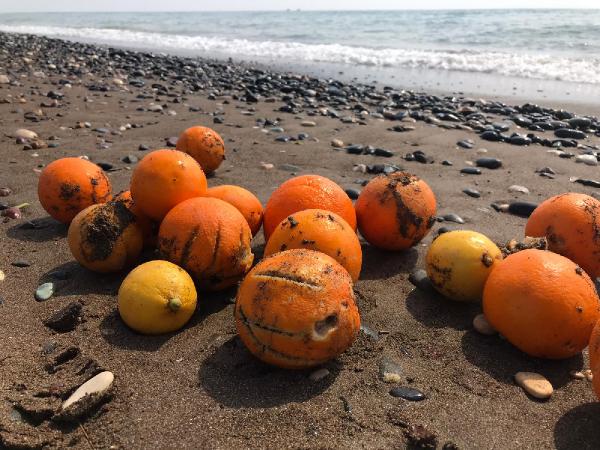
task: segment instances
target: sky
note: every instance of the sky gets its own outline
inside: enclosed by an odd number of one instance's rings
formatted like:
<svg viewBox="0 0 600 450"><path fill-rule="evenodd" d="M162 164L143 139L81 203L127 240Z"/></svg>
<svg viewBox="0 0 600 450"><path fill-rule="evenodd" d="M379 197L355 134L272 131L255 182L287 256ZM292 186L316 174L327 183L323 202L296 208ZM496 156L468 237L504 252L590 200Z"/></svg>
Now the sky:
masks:
<svg viewBox="0 0 600 450"><path fill-rule="evenodd" d="M223 11L299 9L308 10L353 10L376 9L465 9L476 8L480 9L493 8L598 8L600 4L597 0L420 0L416 2L411 0L257 0L144 0L0 0L0 12L87 11Z"/></svg>

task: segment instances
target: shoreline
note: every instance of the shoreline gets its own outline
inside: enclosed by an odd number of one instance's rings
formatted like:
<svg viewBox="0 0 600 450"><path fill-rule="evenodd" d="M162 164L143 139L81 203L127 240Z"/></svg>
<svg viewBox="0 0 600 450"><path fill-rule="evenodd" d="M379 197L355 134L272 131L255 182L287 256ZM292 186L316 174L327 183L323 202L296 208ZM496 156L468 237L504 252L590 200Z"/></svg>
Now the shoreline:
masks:
<svg viewBox="0 0 600 450"><path fill-rule="evenodd" d="M0 82L0 188L9 187L9 196L0 197L1 207L29 203L21 218L1 220L0 289L0 393L0 444L10 448L216 448L412 448L435 440L438 448L593 449L600 440L597 424L600 408L588 380L574 380L568 373L589 368L587 351L566 361L548 361L529 358L497 336L483 336L473 330L473 318L482 311L480 304L456 304L430 292L414 289L408 274L423 267L427 247L442 228L480 231L499 244L522 236L526 218L496 210L495 206L521 202L534 205L553 195L572 190L599 197L599 184L580 184L572 179L599 180L598 166L575 161L600 152L600 123L558 109L548 110L527 103L510 107L499 102L462 99L326 80L232 63L154 55L29 36L0 34L0 64L9 83ZM269 367L253 358L238 339L232 317L235 290L212 294L201 292L198 311L180 332L163 336L141 336L126 328L116 310L116 294L126 273L103 275L86 271L73 260L66 241L67 227L49 218L37 200L38 171L57 158L84 155L105 169L115 193L128 188L132 167L151 150L171 146L174 137L194 124L212 127L224 138L227 159L208 181L210 186L235 183L254 192L264 206L275 188L296 174L322 174L356 195L373 176L402 168L427 181L438 199L438 220L421 244L403 253L381 252L361 240L364 267L355 288L363 328L353 346L338 358L323 365L327 375L315 382L311 370L290 372ZM113 396L81 418L81 428L52 420L63 400L87 379L105 369L115 374ZM554 396L547 402L532 401L514 382L514 374L521 371L540 372L554 385ZM57 333L46 325L48 318L73 303L80 303L81 316L72 331ZM409 402L389 395L396 385L417 389L427 396L422 402ZM379 365L391 358L401 369L398 384L382 381ZM35 301L34 291L46 281L54 283L54 295L46 301ZM586 137L558 138L563 123L578 128ZM264 238L260 232L251 243L258 262L263 250ZM17 129L33 130L40 138L32 141L15 138ZM491 165L480 158L500 159Z"/></svg>

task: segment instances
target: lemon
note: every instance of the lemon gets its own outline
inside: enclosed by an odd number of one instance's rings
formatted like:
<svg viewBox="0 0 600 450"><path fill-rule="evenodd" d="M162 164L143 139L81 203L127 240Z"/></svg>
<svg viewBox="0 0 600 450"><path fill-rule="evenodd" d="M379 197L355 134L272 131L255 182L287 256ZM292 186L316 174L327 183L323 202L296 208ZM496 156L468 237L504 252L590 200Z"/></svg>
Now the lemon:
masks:
<svg viewBox="0 0 600 450"><path fill-rule="evenodd" d="M488 238L483 234L472 231L461 230L443 233L433 241L426 256L427 272L430 279L436 290L445 296L455 301L474 302L481 300L485 283L496 262L502 260L502 254L499 248Z"/></svg>
<svg viewBox="0 0 600 450"><path fill-rule="evenodd" d="M140 265L130 272L121 284L118 294L118 310L123 321L132 329L144 334L161 334L178 330L188 322L195 310L197 302L197 294L192 278L185 270L170 262L159 260L155 260Z"/></svg>

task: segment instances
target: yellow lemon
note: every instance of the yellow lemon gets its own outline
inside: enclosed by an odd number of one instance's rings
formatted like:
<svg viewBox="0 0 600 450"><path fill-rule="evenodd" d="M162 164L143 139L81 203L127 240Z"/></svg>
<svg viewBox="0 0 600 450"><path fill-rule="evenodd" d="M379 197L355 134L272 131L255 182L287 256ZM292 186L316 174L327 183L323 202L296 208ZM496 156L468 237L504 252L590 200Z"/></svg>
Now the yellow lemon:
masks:
<svg viewBox="0 0 600 450"><path fill-rule="evenodd" d="M159 260L155 260L140 265L130 272L121 284L118 295L118 310L123 321L131 328L143 334L160 334L178 330L188 322L195 310L197 302L197 293L192 279L185 270L170 262Z"/></svg>
<svg viewBox="0 0 600 450"><path fill-rule="evenodd" d="M445 296L455 301L474 302L481 300L485 283L496 262L502 260L502 254L499 248L488 238L484 235L473 231L460 230L443 233L433 241L426 256L427 272L430 279L436 290Z"/></svg>

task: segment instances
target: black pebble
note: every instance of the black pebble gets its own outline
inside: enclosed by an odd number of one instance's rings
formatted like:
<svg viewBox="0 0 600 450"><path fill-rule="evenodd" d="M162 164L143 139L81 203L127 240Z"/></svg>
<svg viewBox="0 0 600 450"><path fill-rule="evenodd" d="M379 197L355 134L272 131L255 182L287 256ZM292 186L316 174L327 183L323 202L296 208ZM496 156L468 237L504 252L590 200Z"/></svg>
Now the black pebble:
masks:
<svg viewBox="0 0 600 450"><path fill-rule="evenodd" d="M451 161L447 160L443 160L441 163L442 165L447 166L453 166L453 163Z"/></svg>
<svg viewBox="0 0 600 450"><path fill-rule="evenodd" d="M112 170L114 167L114 165L110 163L104 162L97 162L96 165L97 165L103 169L103 170L108 171Z"/></svg>
<svg viewBox="0 0 600 450"><path fill-rule="evenodd" d="M561 129L557 129L554 133L556 137L560 138L571 139L584 139L588 136L582 131L573 129L566 128L562 128Z"/></svg>
<svg viewBox="0 0 600 450"><path fill-rule="evenodd" d="M480 158L475 161L475 162L478 167L482 167L490 169L496 169L501 167L502 165L502 161L498 159L494 158Z"/></svg>
<svg viewBox="0 0 600 450"><path fill-rule="evenodd" d="M480 198L481 196L480 192L476 190L468 188L466 189L464 189L463 192L464 193L471 197L476 198Z"/></svg>
<svg viewBox="0 0 600 450"><path fill-rule="evenodd" d="M512 214L517 216L526 218L530 216L537 207L538 206L536 203L526 202L514 202L509 205L508 212Z"/></svg>
<svg viewBox="0 0 600 450"><path fill-rule="evenodd" d="M390 157L394 156L394 153L388 150L380 148L376 148L374 151L374 155L376 156L385 157Z"/></svg>
<svg viewBox="0 0 600 450"><path fill-rule="evenodd" d="M405 387L395 387L388 392L394 397L401 398L411 401L421 401L426 399L425 394L418 390L413 388Z"/></svg>
<svg viewBox="0 0 600 450"><path fill-rule="evenodd" d="M54 314L44 321L44 325L45 325L55 331L61 333L72 331L78 324L82 309L82 305L77 302L72 302L65 307L55 312Z"/></svg>
<svg viewBox="0 0 600 450"><path fill-rule="evenodd" d="M428 276L426 271L422 269L417 269L410 273L408 280L412 284L417 288L423 291L428 292L433 292L434 290L432 283Z"/></svg>
<svg viewBox="0 0 600 450"><path fill-rule="evenodd" d="M473 167L468 167L461 169L460 173L475 175L479 175L482 173L480 169Z"/></svg>
<svg viewBox="0 0 600 450"><path fill-rule="evenodd" d="M346 194L351 198L349 199L355 200L359 197L360 193L361 192L355 189L350 188L345 190Z"/></svg>
<svg viewBox="0 0 600 450"><path fill-rule="evenodd" d="M451 213L443 216L443 219L448 222L452 222L460 224L464 224L466 222L461 217L455 214Z"/></svg>
<svg viewBox="0 0 600 450"><path fill-rule="evenodd" d="M460 147L467 149L472 149L474 146L474 144L472 140L466 139L468 140L462 140L457 142L457 145Z"/></svg>
<svg viewBox="0 0 600 450"><path fill-rule="evenodd" d="M21 268L30 267L31 265L31 263L27 261L21 260L13 262L12 261L11 265L17 267Z"/></svg>
<svg viewBox="0 0 600 450"><path fill-rule="evenodd" d="M138 148L138 150L142 151L146 151L150 149L150 147L149 146L144 144L140 144Z"/></svg>

